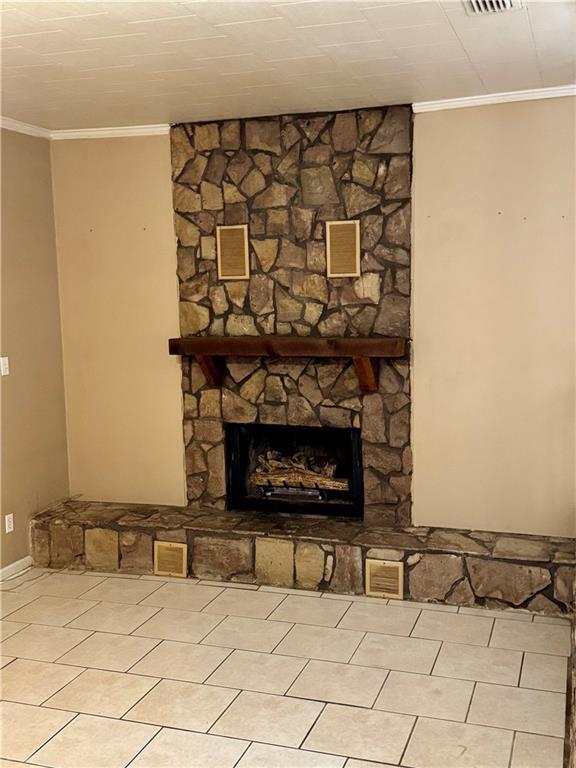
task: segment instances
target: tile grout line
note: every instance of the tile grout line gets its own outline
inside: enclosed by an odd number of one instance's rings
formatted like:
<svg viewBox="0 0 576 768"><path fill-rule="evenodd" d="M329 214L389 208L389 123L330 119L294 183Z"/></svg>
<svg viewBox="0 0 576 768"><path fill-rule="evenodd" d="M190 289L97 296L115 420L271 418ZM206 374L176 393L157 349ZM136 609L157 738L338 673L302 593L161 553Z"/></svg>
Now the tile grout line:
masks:
<svg viewBox="0 0 576 768"><path fill-rule="evenodd" d="M435 656L429 671L427 674L429 677L433 677L433 672L444 644L444 641L440 641L440 643L435 654Z"/></svg>
<svg viewBox="0 0 576 768"><path fill-rule="evenodd" d="M301 750L305 742L318 722L320 718L327 708L329 703L323 702L317 702L323 704L314 719L312 723L299 743L297 749ZM308 699L305 700L308 701Z"/></svg>
<svg viewBox="0 0 576 768"><path fill-rule="evenodd" d="M477 681L474 681L472 691L468 705L464 721L463 722L467 724L468 724L468 719L476 691L478 683Z"/></svg>
<svg viewBox="0 0 576 768"><path fill-rule="evenodd" d="M289 685L283 695L284 696L290 697L290 691L307 668L311 664L312 659L306 659L304 664L301 669L296 676ZM287 657L290 658L299 658L297 657ZM291 696L294 698L299 698L297 697Z"/></svg>
<svg viewBox="0 0 576 768"><path fill-rule="evenodd" d="M49 663L57 663L66 655L71 651L81 644L86 640L87 640L95 634L95 632L86 630L77 630L75 631L89 632L88 636L83 638L76 643L70 648L65 651L65 652L58 656ZM77 666L83 666L82 664ZM75 666L74 664L70 666Z"/></svg>
<svg viewBox="0 0 576 768"><path fill-rule="evenodd" d="M486 647L491 647L491 643L496 626L496 619L493 618L488 640Z"/></svg>
<svg viewBox="0 0 576 768"><path fill-rule="evenodd" d="M28 760L32 760L37 753L42 749L69 725L73 722L79 717L79 713L69 712L74 715L72 718L55 732L38 747L25 759ZM57 711L63 711L62 709Z"/></svg>
<svg viewBox="0 0 576 768"><path fill-rule="evenodd" d="M74 682L84 674L89 669L87 668L78 667L78 673L74 677L59 688L53 692L38 704L35 706L45 707L48 701L67 687L73 682ZM60 709L57 707L50 707L56 709Z"/></svg>
<svg viewBox="0 0 576 768"><path fill-rule="evenodd" d="M213 734L212 730L223 716L230 708L240 697L244 690L239 689L230 688L226 690L236 690L236 694L212 723L211 723L204 733L217 736L221 734Z"/></svg>
<svg viewBox="0 0 576 768"><path fill-rule="evenodd" d="M225 688L229 686L224 686L208 682L209 680L224 663L233 656L237 649L229 649L229 652L205 678L200 684L203 685L210 685L213 687ZM230 686L230 689L236 689L238 686ZM241 687L240 690L244 690Z"/></svg>
<svg viewBox="0 0 576 768"><path fill-rule="evenodd" d="M143 699L155 690L164 679L165 678L157 678L156 681L148 691L131 704L125 712L116 718L112 717L111 719L124 720L124 719L134 707L138 705ZM137 721L131 721L129 722L139 722ZM158 726L161 728L162 726Z"/></svg>
<svg viewBox="0 0 576 768"><path fill-rule="evenodd" d="M526 657L526 653L524 650L522 653L518 675L516 686L516 687L520 688L525 686L521 686L522 675L524 667L524 665Z"/></svg>
<svg viewBox="0 0 576 768"><path fill-rule="evenodd" d="M369 708L373 710L389 678L390 674L392 670L380 668L385 674L383 680L373 701ZM374 710L377 711L383 711L381 710Z"/></svg>
<svg viewBox="0 0 576 768"><path fill-rule="evenodd" d="M158 726L158 730L150 738L133 756L122 768L128 768L134 761L156 738L162 731L163 726Z"/></svg>
<svg viewBox="0 0 576 768"><path fill-rule="evenodd" d="M419 716L415 716L411 729L401 754L398 764L400 766L404 759L407 750L412 738L418 722L420 718Z"/></svg>
<svg viewBox="0 0 576 768"><path fill-rule="evenodd" d="M510 749L510 753L508 761L508 768L512 768L512 760L513 758L516 739L517 731L513 731L512 739Z"/></svg>
<svg viewBox="0 0 576 768"><path fill-rule="evenodd" d="M254 742L250 740L245 740L247 741L247 745L246 747L238 758L234 763L234 767L233 765L232 768L236 768L244 757Z"/></svg>

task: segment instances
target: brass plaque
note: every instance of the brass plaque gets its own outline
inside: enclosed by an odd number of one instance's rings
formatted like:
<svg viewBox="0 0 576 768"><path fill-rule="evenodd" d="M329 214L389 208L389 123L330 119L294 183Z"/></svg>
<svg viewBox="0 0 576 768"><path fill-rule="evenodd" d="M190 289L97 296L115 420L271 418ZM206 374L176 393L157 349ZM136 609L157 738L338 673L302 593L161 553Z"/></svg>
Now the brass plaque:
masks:
<svg viewBox="0 0 576 768"><path fill-rule="evenodd" d="M185 578L187 574L187 544L174 542L154 541L154 574L160 576L176 576Z"/></svg>
<svg viewBox="0 0 576 768"><path fill-rule="evenodd" d="M217 239L217 254L218 276L220 280L248 279L249 273L248 225L235 225L233 226L218 226L216 231Z"/></svg>
<svg viewBox="0 0 576 768"><path fill-rule="evenodd" d="M351 221L335 221L326 223L327 276L332 277L360 276L360 243L359 220Z"/></svg>

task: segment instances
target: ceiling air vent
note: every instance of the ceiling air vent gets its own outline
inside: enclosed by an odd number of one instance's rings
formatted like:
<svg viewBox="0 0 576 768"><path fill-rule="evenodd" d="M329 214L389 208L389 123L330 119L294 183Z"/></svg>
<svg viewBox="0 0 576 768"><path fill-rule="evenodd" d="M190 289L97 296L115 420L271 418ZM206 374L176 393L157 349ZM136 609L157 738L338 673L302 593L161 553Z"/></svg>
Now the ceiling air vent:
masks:
<svg viewBox="0 0 576 768"><path fill-rule="evenodd" d="M370 559L366 559L365 565L366 569L366 594L370 596L393 599L403 599L403 583L404 567L402 562L388 561Z"/></svg>
<svg viewBox="0 0 576 768"><path fill-rule="evenodd" d="M523 6L521 0L464 0L464 4L466 11L469 15L488 14L499 13L507 11L517 10Z"/></svg>
<svg viewBox="0 0 576 768"><path fill-rule="evenodd" d="M217 254L218 276L220 280L248 279L249 273L248 225L217 226Z"/></svg>
<svg viewBox="0 0 576 768"><path fill-rule="evenodd" d="M347 277L360 275L360 236L358 219L349 221L338 221L326 222L326 233L327 273L329 277Z"/></svg>
<svg viewBox="0 0 576 768"><path fill-rule="evenodd" d="M154 574L160 576L171 576L186 577L187 573L187 544L170 542L154 541Z"/></svg>

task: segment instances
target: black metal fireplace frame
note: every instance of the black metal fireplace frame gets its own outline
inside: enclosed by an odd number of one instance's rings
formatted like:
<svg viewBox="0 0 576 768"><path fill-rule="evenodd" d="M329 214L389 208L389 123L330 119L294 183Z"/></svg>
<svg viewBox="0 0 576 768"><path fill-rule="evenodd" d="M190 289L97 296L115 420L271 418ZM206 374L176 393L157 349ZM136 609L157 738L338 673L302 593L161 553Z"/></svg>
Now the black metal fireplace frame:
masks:
<svg viewBox="0 0 576 768"><path fill-rule="evenodd" d="M282 513L362 518L364 502L362 455L360 430L355 428L317 427L254 424L224 423L225 439L227 510L229 510ZM314 501L255 498L247 496L245 492L245 478L248 467L248 442L254 433L274 435L279 429L299 432L302 439L313 434L313 439L317 439L321 432L322 442L329 443L332 438L341 441L344 437L349 443L351 467L349 501Z"/></svg>

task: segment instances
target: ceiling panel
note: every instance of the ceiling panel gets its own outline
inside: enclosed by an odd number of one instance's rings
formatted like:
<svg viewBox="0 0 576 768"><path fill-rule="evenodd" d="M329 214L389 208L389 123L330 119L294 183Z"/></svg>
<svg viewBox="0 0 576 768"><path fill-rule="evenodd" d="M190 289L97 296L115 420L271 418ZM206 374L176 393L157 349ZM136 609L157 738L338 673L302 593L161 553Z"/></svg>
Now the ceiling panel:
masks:
<svg viewBox="0 0 576 768"><path fill-rule="evenodd" d="M94 127L211 119L283 112L333 110L390 103L433 100L563 85L575 82L576 0L556 1L524 0L518 10L482 16L468 15L461 0L225 0L139 1L31 2L15 0L1 4L3 115L52 129Z"/></svg>

